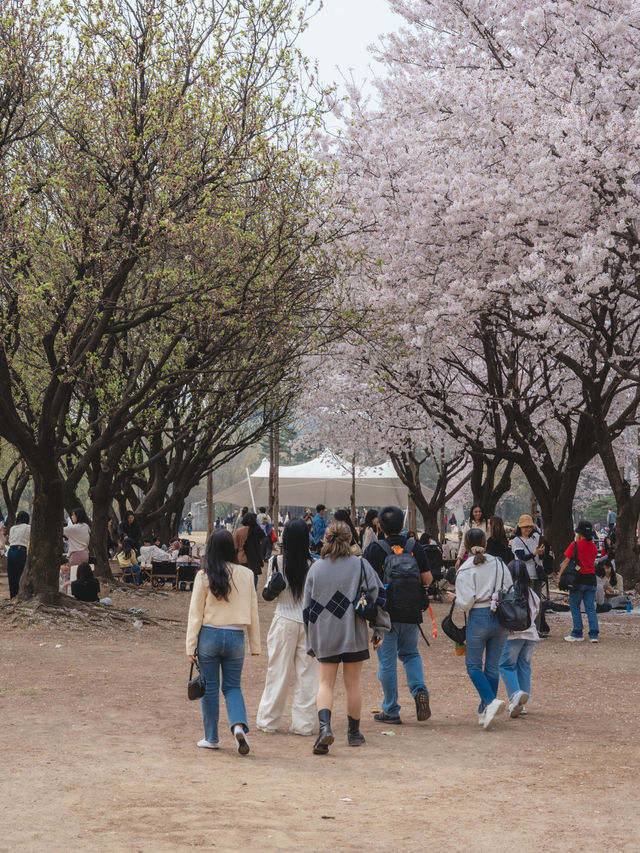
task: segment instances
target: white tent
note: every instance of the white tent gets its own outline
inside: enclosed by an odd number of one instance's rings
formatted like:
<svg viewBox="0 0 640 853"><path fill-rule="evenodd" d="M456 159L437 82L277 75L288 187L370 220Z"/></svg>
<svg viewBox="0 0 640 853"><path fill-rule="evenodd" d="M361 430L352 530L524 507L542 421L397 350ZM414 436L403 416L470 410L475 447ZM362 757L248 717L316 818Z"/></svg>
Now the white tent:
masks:
<svg viewBox="0 0 640 853"><path fill-rule="evenodd" d="M341 459L328 449L316 458L298 465L279 467L279 499L281 505L314 507L319 502L331 508L349 505L352 486L352 468L350 463ZM357 506L380 507L390 503L404 508L407 502L407 490L396 474L390 461L377 466L356 467L356 502ZM265 458L250 477L213 495L214 503L231 503L239 506L266 505L268 500L269 461Z"/></svg>

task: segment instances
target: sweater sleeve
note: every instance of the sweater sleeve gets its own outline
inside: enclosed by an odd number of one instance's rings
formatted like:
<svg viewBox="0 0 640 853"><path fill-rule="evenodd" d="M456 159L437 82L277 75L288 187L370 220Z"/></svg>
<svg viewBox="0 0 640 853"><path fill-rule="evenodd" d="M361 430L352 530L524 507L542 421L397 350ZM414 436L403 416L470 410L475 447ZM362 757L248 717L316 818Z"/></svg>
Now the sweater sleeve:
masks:
<svg viewBox="0 0 640 853"><path fill-rule="evenodd" d="M249 646L249 650L251 654L260 654L261 650L257 595L253 580L251 578L251 622L247 627Z"/></svg>
<svg viewBox="0 0 640 853"><path fill-rule="evenodd" d="M456 601L456 606L461 610L465 612L470 611L474 604L476 599L476 592L473 577L473 572L464 569L460 569L456 577L455 587Z"/></svg>
<svg viewBox="0 0 640 853"><path fill-rule="evenodd" d="M199 571L196 576L191 597L189 609L186 642L186 654L190 655L194 654L197 647L198 638L203 621L207 592L205 581L205 572Z"/></svg>

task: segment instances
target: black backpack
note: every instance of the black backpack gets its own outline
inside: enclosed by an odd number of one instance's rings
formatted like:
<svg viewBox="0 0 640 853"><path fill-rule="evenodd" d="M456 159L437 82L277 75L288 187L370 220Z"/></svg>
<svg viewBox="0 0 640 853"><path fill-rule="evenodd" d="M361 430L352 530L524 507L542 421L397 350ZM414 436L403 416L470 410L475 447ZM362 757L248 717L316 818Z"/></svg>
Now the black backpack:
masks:
<svg viewBox="0 0 640 853"><path fill-rule="evenodd" d="M386 589L386 601L385 608L390 614L392 621L419 625L422 621L422 612L427 609L428 603L427 594L422 582L420 569L416 558L412 552L416 544L415 539L408 539L401 553L396 554L391 545L385 540L379 540L378 545L383 548L386 554L383 566L383 583Z"/></svg>
<svg viewBox="0 0 640 853"><path fill-rule="evenodd" d="M504 587L505 567L502 562L502 576L500 588L498 592L497 615L501 625L508 630L517 632L525 630L531 626L531 617L528 602L528 589L522 590L518 584L513 582L506 591Z"/></svg>

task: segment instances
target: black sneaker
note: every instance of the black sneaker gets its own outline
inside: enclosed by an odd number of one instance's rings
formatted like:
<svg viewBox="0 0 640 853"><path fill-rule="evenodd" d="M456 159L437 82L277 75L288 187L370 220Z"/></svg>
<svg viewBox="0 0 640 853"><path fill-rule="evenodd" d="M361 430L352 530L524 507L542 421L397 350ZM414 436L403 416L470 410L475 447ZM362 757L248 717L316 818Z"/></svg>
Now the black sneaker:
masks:
<svg viewBox="0 0 640 853"><path fill-rule="evenodd" d="M428 693L424 690L419 690L414 697L418 722L419 721L425 721L429 719L431 715Z"/></svg>
<svg viewBox="0 0 640 853"><path fill-rule="evenodd" d="M386 723L393 725L398 725L403 723L400 717L395 717L389 716L383 712L378 713L374 714L374 721Z"/></svg>

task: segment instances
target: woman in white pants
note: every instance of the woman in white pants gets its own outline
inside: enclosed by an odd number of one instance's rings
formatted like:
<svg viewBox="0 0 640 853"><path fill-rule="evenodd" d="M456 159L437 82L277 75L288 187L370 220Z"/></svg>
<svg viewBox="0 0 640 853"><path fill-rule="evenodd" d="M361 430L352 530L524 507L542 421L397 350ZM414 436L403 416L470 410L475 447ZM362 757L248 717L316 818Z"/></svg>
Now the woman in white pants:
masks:
<svg viewBox="0 0 640 853"><path fill-rule="evenodd" d="M267 636L268 664L265 686L258 710L256 722L257 728L265 732L274 732L278 730L285 707L289 685L293 674L293 696L291 710L292 721L289 732L301 735L312 735L316 722L316 696L318 683L317 660L307 654L303 615L303 595L306 577L311 561L309 550L309 537L307 524L301 519L293 519L285 525L282 537L282 555L272 558L269 571L269 577L276 571L281 571L287 585L279 595L274 617Z"/></svg>

